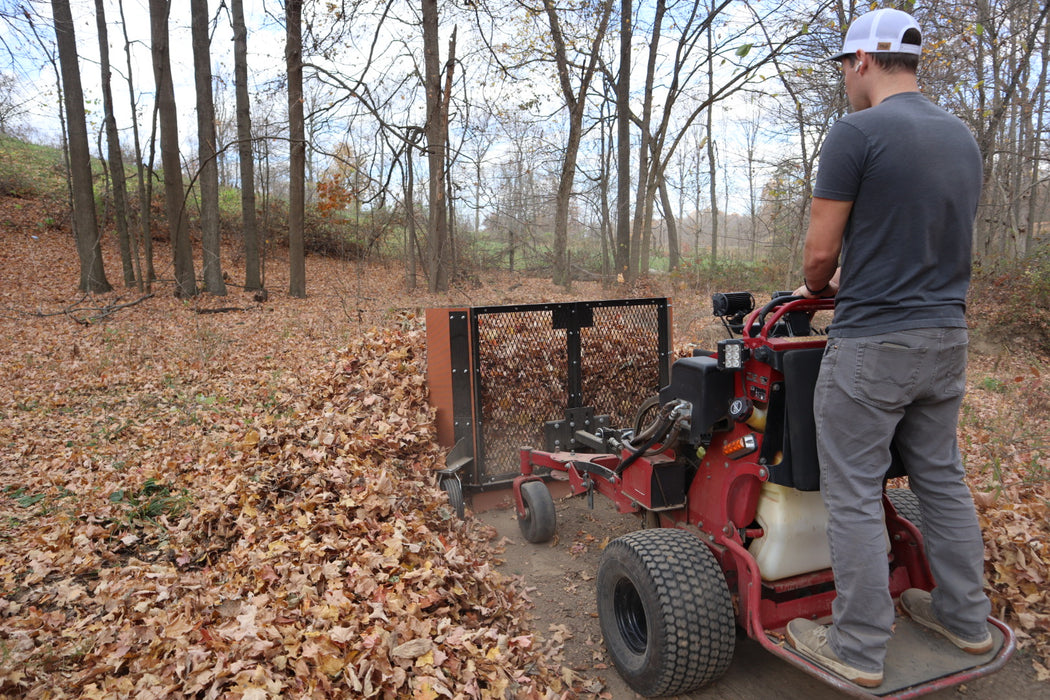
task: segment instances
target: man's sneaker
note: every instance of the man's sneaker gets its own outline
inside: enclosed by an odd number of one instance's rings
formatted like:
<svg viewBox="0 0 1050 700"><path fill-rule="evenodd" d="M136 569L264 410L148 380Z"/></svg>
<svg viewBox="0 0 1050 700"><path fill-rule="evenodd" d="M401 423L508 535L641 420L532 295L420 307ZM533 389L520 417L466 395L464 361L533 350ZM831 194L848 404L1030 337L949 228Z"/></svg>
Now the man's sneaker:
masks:
<svg viewBox="0 0 1050 700"><path fill-rule="evenodd" d="M905 612L917 623L941 634L965 652L976 655L985 654L993 648L993 640L991 634L987 633L984 639L977 641L970 641L962 638L950 631L937 620L933 610L931 593L920 589L912 588L904 591L900 597L900 603Z"/></svg>
<svg viewBox="0 0 1050 700"><path fill-rule="evenodd" d="M883 682L883 672L866 672L853 667L841 660L830 647L827 641L827 627L804 618L796 618L788 623L786 630L788 640L792 647L803 656L830 671L862 687L875 688Z"/></svg>

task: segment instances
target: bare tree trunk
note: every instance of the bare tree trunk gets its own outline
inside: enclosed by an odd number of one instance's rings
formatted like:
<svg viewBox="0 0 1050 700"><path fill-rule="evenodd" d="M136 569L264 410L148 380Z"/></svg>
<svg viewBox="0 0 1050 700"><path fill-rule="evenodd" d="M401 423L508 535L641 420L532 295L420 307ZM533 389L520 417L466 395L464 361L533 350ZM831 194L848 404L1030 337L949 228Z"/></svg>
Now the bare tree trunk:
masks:
<svg viewBox="0 0 1050 700"><path fill-rule="evenodd" d="M87 135L83 93L80 78L73 21L68 0L51 0L62 78L66 116L69 132L68 144L75 235L80 265L80 291L91 293L109 292L111 288L104 273L99 230L96 217L89 145Z"/></svg>
<svg viewBox="0 0 1050 700"><path fill-rule="evenodd" d="M305 126L303 100L302 30L302 0L286 0L286 58L288 82L289 144L289 210L288 214L290 279L289 294L294 297L304 298L306 293L304 234L305 179Z"/></svg>
<svg viewBox="0 0 1050 700"><path fill-rule="evenodd" d="M600 232L602 262L601 269L603 287L609 286L611 269L609 257L610 247L615 247L612 238L612 229L609 211L609 185L611 165L611 154L615 146L614 142L613 131L609 126L609 121L605 113L606 101L602 101L601 130L600 169L598 184L599 188ZM608 140L606 134L608 128Z"/></svg>
<svg viewBox="0 0 1050 700"><path fill-rule="evenodd" d="M452 147L446 130L446 143L450 145L446 148L445 179L446 190L445 199L448 210L447 216L449 235L450 268L450 276L453 280L457 275L462 256L457 238L457 224L455 210L455 201L451 175L452 171Z"/></svg>
<svg viewBox="0 0 1050 700"><path fill-rule="evenodd" d="M178 142L177 107L174 96L169 53L168 15L170 4L168 0L150 0L149 5L154 76L157 88L157 103L160 122L162 163L164 171L165 201L173 251L176 288L175 295L181 298L196 296L198 292L196 281L184 199L184 193Z"/></svg>
<svg viewBox="0 0 1050 700"><path fill-rule="evenodd" d="M554 262L552 280L554 284L564 287L567 291L571 286L571 273L568 260L568 218L578 153L581 141L582 121L578 127L570 123L569 138L562 163L557 192L554 228Z"/></svg>
<svg viewBox="0 0 1050 700"><path fill-rule="evenodd" d="M702 150L698 141L693 151L694 155L694 169L696 180L696 185L693 189L693 201L695 221L694 244L694 256L695 268L697 277L696 282L699 283L700 279L701 243L702 223L702 219L700 207L700 193Z"/></svg>
<svg viewBox="0 0 1050 700"><path fill-rule="evenodd" d="M416 237L414 189L413 143L408 143L405 152L405 161L407 173L407 179L405 195L406 221L406 240L405 244L406 266L406 286L409 291L415 291L417 284L416 253Z"/></svg>
<svg viewBox="0 0 1050 700"><path fill-rule="evenodd" d="M530 220L527 200L530 193L527 190L526 175L525 154L519 150L516 160L516 173L514 189L511 222L508 228L509 244L508 266L511 272L515 272L516 258L516 251L524 236L524 231L522 222Z"/></svg>
<svg viewBox="0 0 1050 700"><path fill-rule="evenodd" d="M714 141L710 134L712 124L709 117L708 122L708 138L707 149L709 172L709 195L711 215L711 257L710 261L712 269L717 268L718 252L719 218L719 211L717 197L717 165Z"/></svg>
<svg viewBox="0 0 1050 700"><path fill-rule="evenodd" d="M685 189L688 178L688 157L682 152L677 159L678 173L677 172L679 187L677 201L677 207L676 224L680 223L685 221ZM684 237L684 230L680 235L676 235L676 243L678 247L678 256L677 265L674 269L669 265L669 271L680 268L681 264L682 250L682 241Z"/></svg>
<svg viewBox="0 0 1050 700"><path fill-rule="evenodd" d="M665 0L657 0L653 22L653 32L650 38L641 118L641 133L638 154L638 177L632 238L631 265L632 277L648 270L648 246L652 219L650 214L652 198L649 189L651 183L651 168L658 164L650 159L652 114L653 108L653 89L663 16L666 10Z"/></svg>
<svg viewBox="0 0 1050 700"><path fill-rule="evenodd" d="M480 228L481 197L482 183L482 170L483 158L479 152L478 157L474 158L475 183L475 189L476 197L473 208L474 212L473 223L472 242L471 249L473 258L477 261L478 257L477 244Z"/></svg>
<svg viewBox="0 0 1050 700"><path fill-rule="evenodd" d="M667 191L666 180L660 176L658 188L665 221L667 229L668 245L668 271L670 272L678 269L680 253L677 227L670 199Z"/></svg>
<svg viewBox="0 0 1050 700"><path fill-rule="evenodd" d="M425 130L427 144L429 175L429 214L427 244L428 288L430 292L447 291L449 282L448 257L448 233L447 210L445 203L444 169L446 140L442 110L443 105L439 51L439 18L436 0L422 0L422 17L427 115Z"/></svg>
<svg viewBox="0 0 1050 700"><path fill-rule="evenodd" d="M649 153L650 161L647 185L645 187L643 206L641 210L642 215L639 228L642 233L640 238L639 271L643 274L648 274L651 267L650 259L653 236L653 228L652 224L654 214L655 200L658 193L658 181L661 176L657 170L660 166L658 153L654 152L651 140Z"/></svg>
<svg viewBox="0 0 1050 700"><path fill-rule="evenodd" d="M210 59L210 42L208 30L208 0L191 0L191 25L196 93L198 136L198 155L200 171L199 185L201 197L201 222L204 284L206 291L218 295L226 295L226 290L221 264L219 217L219 190L216 154L216 130Z"/></svg>
<svg viewBox="0 0 1050 700"><path fill-rule="evenodd" d="M262 288L260 264L259 238L256 211L254 158L253 151L247 64L247 37L242 0L231 0L231 9L234 38L234 48L236 107L241 196L242 227L245 255L245 289L256 290Z"/></svg>
<svg viewBox="0 0 1050 700"><path fill-rule="evenodd" d="M101 84L103 96L104 118L109 157L108 161L113 190L114 211L125 286L134 286L136 279L128 229L126 180L118 132L113 107L108 35L103 0L95 0L97 28L100 52Z"/></svg>
<svg viewBox="0 0 1050 700"><path fill-rule="evenodd" d="M1046 108L1047 72L1047 65L1050 60L1050 22L1045 27L1040 59L1041 69L1035 92L1039 95L1038 104L1033 107L1037 110L1035 130L1033 135L1032 154L1031 159L1032 165L1029 185L1030 189L1030 196L1027 217L1027 225L1023 251L1026 256L1032 255L1036 247L1036 219L1041 197L1040 176L1040 166L1042 158L1042 138Z"/></svg>
<svg viewBox="0 0 1050 700"><path fill-rule="evenodd" d="M756 262L757 226L759 211L756 190L756 163L757 139L759 131L759 125L757 119L749 118L744 126L744 131L746 143L748 194L748 207L750 254L749 258L752 263Z"/></svg>
<svg viewBox="0 0 1050 700"><path fill-rule="evenodd" d="M562 93L569 115L569 135L559 179L554 228L554 265L553 282L567 288L572 284L568 256L568 219L577 160L583 131L583 118L590 84L598 64L600 45L604 39L613 1L607 0L601 5L599 18L585 63L580 74L578 88L573 86L570 77L570 61L567 44L562 32L555 5L553 0L543 0L553 41L557 68Z"/></svg>
<svg viewBox="0 0 1050 700"><path fill-rule="evenodd" d="M270 154L270 143L265 137L259 143L259 148L257 152L257 164L263 172L260 181L262 219L260 223L260 230L259 249L260 257L261 289L265 290L266 280L265 276L266 270L266 258L267 246L271 233L271 224L270 217L271 213L270 198L271 173Z"/></svg>
<svg viewBox="0 0 1050 700"><path fill-rule="evenodd" d="M143 250L147 265L146 284L146 291L152 291L152 283L157 279L154 264L152 237L152 211L153 191L155 176L156 153L159 116L158 117L159 105L155 100L151 118L151 129L149 141L149 152L145 174L145 212L142 218L143 233L144 237Z"/></svg>
<svg viewBox="0 0 1050 700"><path fill-rule="evenodd" d="M712 217L711 240L711 266L714 270L717 266L718 218L716 157L713 133L713 110L709 108L707 112L707 150L709 173L709 185L710 205ZM714 78L715 62L709 62L708 79L709 96L714 93ZM713 53L713 39L712 32L707 32L708 49L709 53Z"/></svg>
<svg viewBox="0 0 1050 700"><path fill-rule="evenodd" d="M445 83L442 95L441 110L441 120L444 144L446 144L445 155L444 177L446 190L446 200L448 209L447 220L448 231L449 271L450 279L455 277L461 256L457 242L454 193L452 177L453 151L449 134L450 104L456 58L456 49L457 27L454 27L449 41L448 52L445 68Z"/></svg>
<svg viewBox="0 0 1050 700"><path fill-rule="evenodd" d="M139 207L139 235L131 237L134 261L137 268L136 275L138 282L138 289L142 291L150 289L155 276L152 253L152 241L150 233L150 222L151 218L150 201L146 186L142 158L142 152L137 118L131 118L132 127ZM118 0L118 6L124 39L124 43L131 114L137 115L136 95L132 74L131 44L127 32L127 22L124 14L123 0ZM146 259L146 269L142 270L142 263L139 257L138 244L141 239L143 255Z"/></svg>
<svg viewBox="0 0 1050 700"><path fill-rule="evenodd" d="M616 91L617 117L617 210L615 263L618 276L622 275L625 282L630 275L629 267L631 242L630 217L630 77L632 28L632 0L621 0L619 73Z"/></svg>

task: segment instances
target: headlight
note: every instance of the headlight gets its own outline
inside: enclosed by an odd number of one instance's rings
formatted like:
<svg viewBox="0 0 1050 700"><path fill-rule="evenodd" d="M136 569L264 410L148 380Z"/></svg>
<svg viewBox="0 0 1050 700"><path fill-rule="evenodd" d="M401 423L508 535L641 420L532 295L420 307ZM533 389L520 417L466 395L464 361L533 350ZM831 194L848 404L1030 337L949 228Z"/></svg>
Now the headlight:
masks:
<svg viewBox="0 0 1050 700"><path fill-rule="evenodd" d="M717 361L719 369L733 371L742 369L744 364L749 356L749 352L742 339L727 339L718 342Z"/></svg>

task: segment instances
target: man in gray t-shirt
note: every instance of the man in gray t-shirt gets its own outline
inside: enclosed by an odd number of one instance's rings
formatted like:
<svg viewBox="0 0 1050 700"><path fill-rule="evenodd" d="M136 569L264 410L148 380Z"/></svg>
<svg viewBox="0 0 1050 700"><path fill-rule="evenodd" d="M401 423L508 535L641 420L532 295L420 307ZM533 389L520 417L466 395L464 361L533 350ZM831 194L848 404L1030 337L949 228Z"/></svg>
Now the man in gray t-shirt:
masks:
<svg viewBox="0 0 1050 700"><path fill-rule="evenodd" d="M933 104L917 91L891 94L875 106L846 116L833 126L822 149L813 197L852 205L841 240L841 281L837 294L833 331L835 337L857 337L892 331L929 327L966 327L964 312L970 273L972 227L981 191L981 157L973 136L960 120ZM812 285L821 280L819 268L806 278Z"/></svg>
<svg viewBox="0 0 1050 700"><path fill-rule="evenodd" d="M919 91L916 76L922 32L910 15L891 8L865 13L851 25L839 55L852 112L833 126L822 150L804 251L804 285L795 292L807 297L836 296L836 308L813 400L823 498L829 514L828 534L837 591L829 627L802 618L790 621L786 631L790 645L813 662L864 687L880 686L895 615L889 584L882 505L883 482L891 463L891 442L898 448L923 512L925 551L938 587L931 592L911 588L900 593L901 606L915 621L944 635L964 652L979 654L989 652L993 641L986 622L991 606L983 591L983 543L957 445L958 414L965 388L967 335L964 311L970 272L972 230L981 190L981 157L973 137L961 121L929 102Z"/></svg>

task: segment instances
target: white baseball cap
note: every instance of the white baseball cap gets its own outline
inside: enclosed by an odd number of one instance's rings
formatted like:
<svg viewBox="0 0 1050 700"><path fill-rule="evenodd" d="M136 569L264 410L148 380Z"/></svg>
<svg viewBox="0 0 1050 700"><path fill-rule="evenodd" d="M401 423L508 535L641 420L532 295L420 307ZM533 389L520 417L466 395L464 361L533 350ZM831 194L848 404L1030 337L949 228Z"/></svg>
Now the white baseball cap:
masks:
<svg viewBox="0 0 1050 700"><path fill-rule="evenodd" d="M830 57L830 60L840 60L861 50L871 53L901 53L921 55L921 45L912 43L902 43L905 32L911 28L919 32L921 42L921 29L912 16L900 10L884 8L866 13L858 18L850 25L840 52Z"/></svg>

